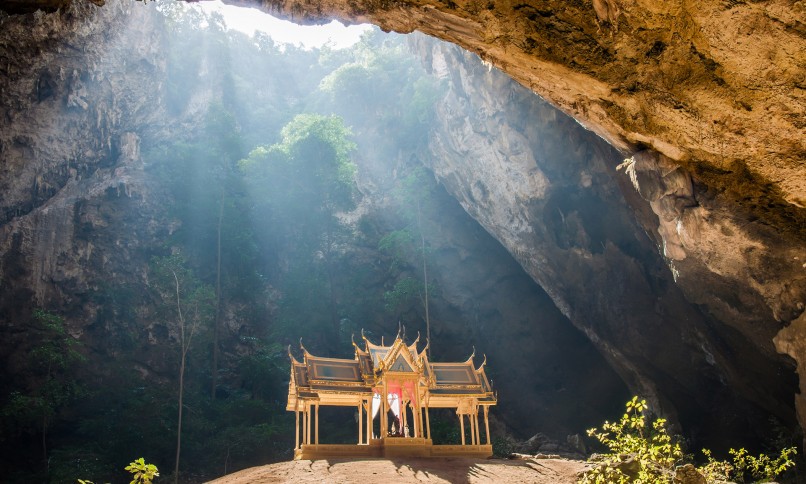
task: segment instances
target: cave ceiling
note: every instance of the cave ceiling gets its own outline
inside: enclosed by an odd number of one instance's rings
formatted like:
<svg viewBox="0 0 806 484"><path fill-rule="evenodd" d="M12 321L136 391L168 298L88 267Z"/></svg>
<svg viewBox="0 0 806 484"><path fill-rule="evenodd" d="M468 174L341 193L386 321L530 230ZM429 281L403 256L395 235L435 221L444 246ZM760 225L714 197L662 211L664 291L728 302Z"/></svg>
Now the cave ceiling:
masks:
<svg viewBox="0 0 806 484"><path fill-rule="evenodd" d="M806 206L806 24L806 6L801 2L782 0L757 2L710 0L663 2L624 0L554 0L533 2L332 0L284 1L224 0L228 4L259 8L276 16L304 24L324 23L334 18L346 23L372 23L387 31L403 33L418 31L460 46L480 56L585 125L627 155L647 147L686 167L712 186L741 183L736 177L752 179L735 194L798 208ZM70 0L13 0L1 2L7 12L25 12L41 8L50 10L69 4ZM795 210L801 223L804 213Z"/></svg>

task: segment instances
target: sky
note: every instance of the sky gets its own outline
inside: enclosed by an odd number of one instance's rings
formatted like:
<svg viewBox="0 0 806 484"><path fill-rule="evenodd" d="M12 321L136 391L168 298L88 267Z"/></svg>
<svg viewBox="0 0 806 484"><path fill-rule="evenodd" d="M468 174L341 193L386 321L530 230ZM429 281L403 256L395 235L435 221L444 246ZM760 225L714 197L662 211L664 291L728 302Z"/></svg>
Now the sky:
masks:
<svg viewBox="0 0 806 484"><path fill-rule="evenodd" d="M343 48L351 46L360 40L360 36L373 27L365 24L347 27L334 20L330 24L318 26L301 26L288 21L278 19L257 9L238 7L224 4L217 0L198 2L199 7L206 12L221 12L228 27L252 35L255 30L261 30L270 35L276 43L283 43L299 45L305 48L314 48L329 44L334 48Z"/></svg>

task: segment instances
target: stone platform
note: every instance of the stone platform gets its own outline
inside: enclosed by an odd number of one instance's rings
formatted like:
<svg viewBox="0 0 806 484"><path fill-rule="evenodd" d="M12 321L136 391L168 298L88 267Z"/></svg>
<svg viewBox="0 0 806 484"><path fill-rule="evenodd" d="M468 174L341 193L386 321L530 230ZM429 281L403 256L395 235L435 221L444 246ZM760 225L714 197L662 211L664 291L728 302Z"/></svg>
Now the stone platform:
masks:
<svg viewBox="0 0 806 484"><path fill-rule="evenodd" d="M383 457L387 458L402 457L460 457L487 458L492 456L492 445L434 445L431 439L417 438L386 438L384 439L372 439L369 444L356 445L346 444L303 444L300 449L294 451L294 460L317 460L329 458L369 457Z"/></svg>

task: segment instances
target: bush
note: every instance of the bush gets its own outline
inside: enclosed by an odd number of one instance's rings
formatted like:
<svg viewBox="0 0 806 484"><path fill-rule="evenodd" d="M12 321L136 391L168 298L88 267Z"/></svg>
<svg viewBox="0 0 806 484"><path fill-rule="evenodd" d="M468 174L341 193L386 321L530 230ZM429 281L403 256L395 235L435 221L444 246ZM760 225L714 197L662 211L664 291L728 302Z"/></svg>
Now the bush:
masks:
<svg viewBox="0 0 806 484"><path fill-rule="evenodd" d="M665 427L666 420L658 417L648 429L645 414L647 407L646 401L633 397L626 405L626 412L618 422L604 422L601 432L595 428L588 430L588 435L594 437L611 451L591 459L598 466L582 474L578 483L585 484L633 483L674 483L679 464L683 464L683 454L679 443L673 442ZM782 450L779 456L774 459L764 454L757 457L748 454L745 449L731 450L732 462L715 460L708 449L702 450L708 460L706 464L695 470L709 483L727 482L744 482L747 477L763 482L770 481L795 465L791 457L797 453L793 446Z"/></svg>
<svg viewBox="0 0 806 484"><path fill-rule="evenodd" d="M681 460L683 455L679 443L673 443L665 428L666 420L660 418L654 421L650 429L646 428L646 401L633 397L626 405L626 412L618 422L604 422L601 432L595 428L588 430L588 435L594 437L611 451L599 457L598 466L584 473L579 482L584 484L593 483L662 482L673 482L676 464Z"/></svg>
<svg viewBox="0 0 806 484"><path fill-rule="evenodd" d="M130 484L151 484L155 477L159 476L158 470L155 465L145 463L142 457L130 463L125 469L126 470L133 474L133 479Z"/></svg>
<svg viewBox="0 0 806 484"><path fill-rule="evenodd" d="M733 457L732 462L714 460L709 449L705 449L701 452L708 458L708 463L698 469L708 482L715 482L730 481L743 483L748 476L753 480L748 482L767 482L772 481L787 470L794 467L795 463L790 456L797 454L795 446L783 449L777 458L773 459L765 454L761 454L757 457L751 455L743 448L736 450L731 448L729 452Z"/></svg>
<svg viewBox="0 0 806 484"><path fill-rule="evenodd" d="M132 481L128 484L152 484L154 478L159 476L158 468L152 464L145 463L144 458L140 458L135 460L125 467L125 470L132 474ZM94 484L93 481L78 479L77 484Z"/></svg>

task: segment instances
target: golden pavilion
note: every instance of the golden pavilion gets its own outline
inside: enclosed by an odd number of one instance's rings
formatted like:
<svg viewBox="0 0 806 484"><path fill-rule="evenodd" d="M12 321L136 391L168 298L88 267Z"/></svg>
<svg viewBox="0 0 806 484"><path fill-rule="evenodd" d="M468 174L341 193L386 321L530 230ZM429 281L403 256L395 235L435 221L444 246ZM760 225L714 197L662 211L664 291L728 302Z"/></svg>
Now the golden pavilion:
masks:
<svg viewBox="0 0 806 484"><path fill-rule="evenodd" d="M295 459L317 459L331 457L384 457L399 456L438 457L451 456L488 457L492 455L489 425L489 409L498 402L485 372L486 358L477 369L473 364L474 353L464 362L444 363L430 362L427 353L428 345L418 352L419 336L408 346L399 332L390 346L372 344L362 333L363 349L354 342L355 354L354 359L338 359L313 356L300 343L304 361L298 361L288 349L291 366L287 410L295 413ZM357 444L319 444L319 409L320 405L357 408ZM429 409L455 409L461 431L461 445L434 445L431 438ZM479 420L479 412L483 412L483 433ZM470 428L466 439L465 421ZM480 441L484 433L484 445Z"/></svg>

